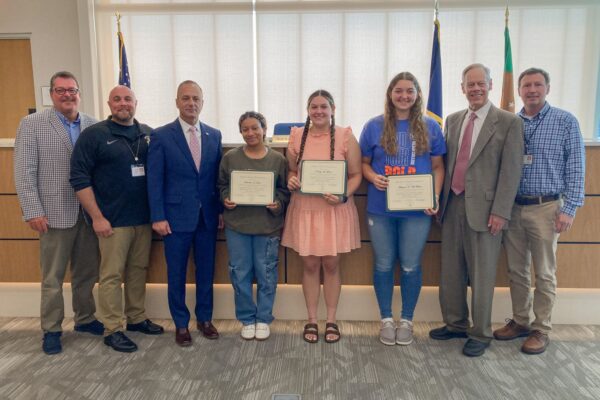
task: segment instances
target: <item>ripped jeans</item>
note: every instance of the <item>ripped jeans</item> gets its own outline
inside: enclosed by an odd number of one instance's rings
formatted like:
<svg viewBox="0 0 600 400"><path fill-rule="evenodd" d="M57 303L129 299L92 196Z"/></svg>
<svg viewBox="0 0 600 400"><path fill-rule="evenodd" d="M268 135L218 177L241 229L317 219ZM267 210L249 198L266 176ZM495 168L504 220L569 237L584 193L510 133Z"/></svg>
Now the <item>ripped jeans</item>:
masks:
<svg viewBox="0 0 600 400"><path fill-rule="evenodd" d="M225 230L229 260L229 273L234 292L236 318L244 325L259 323L265 323L270 324L274 318L272 313L278 278L278 259L280 238L276 236L254 235L243 234L229 229ZM253 282L256 278L257 288L256 304L253 298Z"/></svg>
<svg viewBox="0 0 600 400"><path fill-rule="evenodd" d="M401 272L400 283L401 287L402 307L401 318L412 320L422 285L422 276L421 259L431 225L431 217L426 215L415 217L391 217L368 214L368 227L374 254L374 287L380 310L381 318L392 318L392 300L394 285L394 267L397 259L399 260Z"/></svg>

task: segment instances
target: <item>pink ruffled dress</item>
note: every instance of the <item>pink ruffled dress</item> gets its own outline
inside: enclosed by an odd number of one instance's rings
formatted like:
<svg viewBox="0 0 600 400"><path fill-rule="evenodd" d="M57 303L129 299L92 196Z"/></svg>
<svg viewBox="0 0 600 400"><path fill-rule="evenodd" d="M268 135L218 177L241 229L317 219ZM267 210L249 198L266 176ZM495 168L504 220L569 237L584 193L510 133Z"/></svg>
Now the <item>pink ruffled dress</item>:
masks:
<svg viewBox="0 0 600 400"><path fill-rule="evenodd" d="M287 211L281 244L286 247L292 248L302 256L334 256L341 253L347 253L354 249L360 248L360 230L357 210L352 195L345 204L330 205L319 195L306 195L296 191L291 194L291 200ZM330 160L330 137L327 133L316 136L309 133L306 141L302 160ZM336 127L334 160L346 160L348 151L348 141L352 133L350 128ZM294 128L291 132L287 150L292 157L296 158L299 152L303 128Z"/></svg>

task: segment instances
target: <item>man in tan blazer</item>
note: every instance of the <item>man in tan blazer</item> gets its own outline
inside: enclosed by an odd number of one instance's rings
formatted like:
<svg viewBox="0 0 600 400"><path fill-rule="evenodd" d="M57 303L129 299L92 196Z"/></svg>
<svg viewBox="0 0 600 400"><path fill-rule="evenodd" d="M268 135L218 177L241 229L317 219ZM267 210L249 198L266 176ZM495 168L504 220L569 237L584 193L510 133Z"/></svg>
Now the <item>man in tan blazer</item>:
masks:
<svg viewBox="0 0 600 400"><path fill-rule="evenodd" d="M489 69L481 64L471 64L462 73L462 90L469 103L469 108L452 114L446 119L445 132L448 150L446 172L439 213L442 224L442 256L440 286L440 303L445 326L430 331L430 336L437 340L469 337L463 348L463 354L473 357L483 355L492 338L491 323L491 310L495 283L497 262L501 246L502 232L507 227L520 179L523 154L523 122L515 115L496 108L487 98L492 85ZM466 296L468 283L472 291L471 314L473 325L469 323L469 310Z"/></svg>

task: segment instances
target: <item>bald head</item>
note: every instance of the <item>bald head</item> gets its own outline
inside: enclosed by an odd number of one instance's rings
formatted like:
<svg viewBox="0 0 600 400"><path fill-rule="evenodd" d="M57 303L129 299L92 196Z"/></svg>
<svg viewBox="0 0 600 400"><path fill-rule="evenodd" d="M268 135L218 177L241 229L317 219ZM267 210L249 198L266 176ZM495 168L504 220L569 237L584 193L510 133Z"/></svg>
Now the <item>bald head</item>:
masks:
<svg viewBox="0 0 600 400"><path fill-rule="evenodd" d="M113 122L123 125L132 125L134 121L134 118L137 105L137 100L133 91L129 88L122 85L118 85L112 89L109 95L108 104L111 111L112 119Z"/></svg>

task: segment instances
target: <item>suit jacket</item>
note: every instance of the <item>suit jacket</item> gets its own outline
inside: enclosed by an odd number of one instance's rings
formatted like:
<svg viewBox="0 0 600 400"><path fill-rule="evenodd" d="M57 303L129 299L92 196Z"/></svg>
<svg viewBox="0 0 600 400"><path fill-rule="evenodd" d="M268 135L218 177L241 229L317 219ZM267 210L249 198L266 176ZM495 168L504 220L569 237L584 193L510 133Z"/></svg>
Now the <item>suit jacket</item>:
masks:
<svg viewBox="0 0 600 400"><path fill-rule="evenodd" d="M492 105L487 116L484 121L470 157L465 176L465 205L468 224L473 230L483 232L489 229L487 225L490 214L494 214L509 220L520 180L523 157L523 124L520 118L513 114L499 109ZM440 219L443 219L448 200L452 178L458 150L462 124L468 110L463 110L446 117L445 134L448 148L446 170L443 191L440 207Z"/></svg>
<svg viewBox="0 0 600 400"><path fill-rule="evenodd" d="M184 133L178 119L173 122L153 131L150 142L147 165L148 193L151 217L152 222L167 220L173 231L190 232L195 230L201 217L209 229L216 229L218 222L218 215L222 209L220 205L217 187L218 170L222 152L221 131L200 122L201 140L201 159L200 172L197 171Z"/></svg>
<svg viewBox="0 0 600 400"><path fill-rule="evenodd" d="M29 115L22 119L16 135L14 157L14 172L16 188L24 219L28 220L37 217L46 216L50 227L63 229L73 227L77 221L79 210L79 203L69 182L70 170L70 160L73 148L69 134L56 114L56 110L52 108ZM81 131L97 122L95 118L79 112Z"/></svg>

